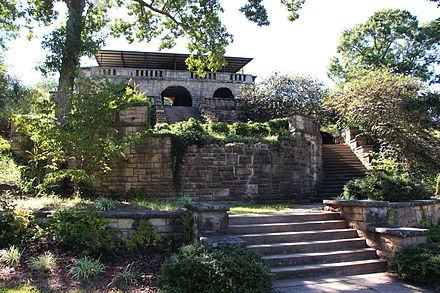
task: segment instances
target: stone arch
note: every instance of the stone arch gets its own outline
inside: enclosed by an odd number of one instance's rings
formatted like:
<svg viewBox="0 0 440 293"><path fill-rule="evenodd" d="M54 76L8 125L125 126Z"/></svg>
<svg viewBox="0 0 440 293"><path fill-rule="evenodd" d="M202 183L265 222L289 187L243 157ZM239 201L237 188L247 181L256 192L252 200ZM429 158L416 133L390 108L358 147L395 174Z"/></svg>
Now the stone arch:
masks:
<svg viewBox="0 0 440 293"><path fill-rule="evenodd" d="M170 86L163 90L161 94L163 104L167 101L174 106L185 106L192 107L192 97L190 93L185 87L181 86Z"/></svg>
<svg viewBox="0 0 440 293"><path fill-rule="evenodd" d="M232 89L230 89L226 87L221 87L216 90L213 95L213 98L221 98L230 99L234 99L234 96L231 90Z"/></svg>

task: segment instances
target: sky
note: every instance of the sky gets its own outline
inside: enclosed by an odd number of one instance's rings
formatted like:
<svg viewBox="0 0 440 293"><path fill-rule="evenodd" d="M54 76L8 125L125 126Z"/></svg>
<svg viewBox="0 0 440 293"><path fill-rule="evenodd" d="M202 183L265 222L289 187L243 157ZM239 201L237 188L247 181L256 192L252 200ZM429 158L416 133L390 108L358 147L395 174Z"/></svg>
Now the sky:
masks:
<svg viewBox="0 0 440 293"><path fill-rule="evenodd" d="M278 0L267 0L263 1L268 11L270 25L266 27L259 27L245 18L238 10L245 1L225 0L222 3L225 11L222 19L228 30L234 37L234 41L226 50L226 56L243 57L249 57L254 59L244 68L245 73L255 75L261 78L267 76L276 71L283 73L311 75L327 84L331 84L327 76L327 67L331 57L335 56L338 41L343 31L367 20L374 12L384 9L404 9L409 11L418 18L420 23L428 22L440 16L440 10L435 3L425 0L307 0L300 13L300 18L293 22L287 20L288 13ZM44 79L35 68L38 64L44 60L45 53L40 44L41 39L36 39L29 41L23 37L9 43L10 50L5 54L5 61L11 74L22 80L27 85L32 85ZM108 39L104 49L144 51L157 51L159 42L128 44L124 39ZM162 52L186 53L185 40L180 40L175 48ZM92 59L82 58L82 66L97 66L96 61Z"/></svg>

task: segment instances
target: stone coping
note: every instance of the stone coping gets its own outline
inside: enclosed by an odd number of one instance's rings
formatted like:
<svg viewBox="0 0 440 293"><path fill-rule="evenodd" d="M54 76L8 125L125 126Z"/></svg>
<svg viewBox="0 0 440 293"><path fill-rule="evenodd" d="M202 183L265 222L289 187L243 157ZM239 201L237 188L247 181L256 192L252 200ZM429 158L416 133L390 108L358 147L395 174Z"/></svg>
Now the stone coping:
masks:
<svg viewBox="0 0 440 293"><path fill-rule="evenodd" d="M370 227L369 226L368 231L377 233L382 234L387 234L392 236L396 236L404 238L408 237L421 236L425 236L429 233L429 229L425 229L408 227Z"/></svg>
<svg viewBox="0 0 440 293"><path fill-rule="evenodd" d="M430 205L435 204L440 204L440 199L432 199L430 200L416 200L401 202L378 201L376 200L323 200L324 205L328 205L330 206L334 205L338 206L359 207L387 207L394 208L414 206Z"/></svg>
<svg viewBox="0 0 440 293"><path fill-rule="evenodd" d="M105 218L125 218L138 219L161 218L178 218L188 213L187 211L181 210L162 211L154 210L125 210L121 211L98 211L82 212L87 213L99 215ZM55 212L51 210L46 211L36 211L32 214L38 218L45 218Z"/></svg>
<svg viewBox="0 0 440 293"><path fill-rule="evenodd" d="M198 203L194 203L196 204L187 204L185 207L189 210L200 212L225 212L229 211L230 207L228 205L218 204Z"/></svg>

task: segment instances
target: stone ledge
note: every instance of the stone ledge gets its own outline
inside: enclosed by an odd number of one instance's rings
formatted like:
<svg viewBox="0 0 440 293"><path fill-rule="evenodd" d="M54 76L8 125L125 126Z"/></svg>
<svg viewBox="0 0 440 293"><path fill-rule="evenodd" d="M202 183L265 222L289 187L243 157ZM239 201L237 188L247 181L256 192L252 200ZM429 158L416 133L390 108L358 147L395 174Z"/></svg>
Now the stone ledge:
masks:
<svg viewBox="0 0 440 293"><path fill-rule="evenodd" d="M368 231L377 233L381 234L385 234L404 238L410 237L421 236L425 236L429 233L429 229L425 229L406 227L400 227L396 228L390 227L370 227L369 226Z"/></svg>
<svg viewBox="0 0 440 293"><path fill-rule="evenodd" d="M226 205L218 204L196 203L198 204L187 204L185 207L189 210L195 211L198 212L225 212L229 211L230 207Z"/></svg>
<svg viewBox="0 0 440 293"><path fill-rule="evenodd" d="M433 204L440 203L440 199L433 199L429 200L415 200L403 202L391 202L387 201L367 200L323 200L324 205L335 206L361 207L389 207L393 208L402 207L416 206L429 205Z"/></svg>
<svg viewBox="0 0 440 293"><path fill-rule="evenodd" d="M97 212L95 213L105 218L127 218L138 219L159 218L178 218L188 213L183 210L162 211L152 210L144 210L142 211L107 211Z"/></svg>

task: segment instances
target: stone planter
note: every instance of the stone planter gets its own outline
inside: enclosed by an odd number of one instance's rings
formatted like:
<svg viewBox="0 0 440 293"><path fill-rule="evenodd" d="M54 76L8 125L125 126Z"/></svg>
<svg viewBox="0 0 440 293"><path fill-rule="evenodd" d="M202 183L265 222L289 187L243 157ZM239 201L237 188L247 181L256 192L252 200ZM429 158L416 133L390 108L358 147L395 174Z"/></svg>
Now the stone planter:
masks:
<svg viewBox="0 0 440 293"><path fill-rule="evenodd" d="M408 245L415 245L426 243L428 231L430 230L421 228L438 223L440 219L440 200L432 199L434 200L419 200L404 202L372 201L366 200L324 200L325 209L329 211L339 212L351 228L357 229L359 235L367 239L367 244L377 250L379 256L383 258L388 258L390 254L395 252Z"/></svg>

